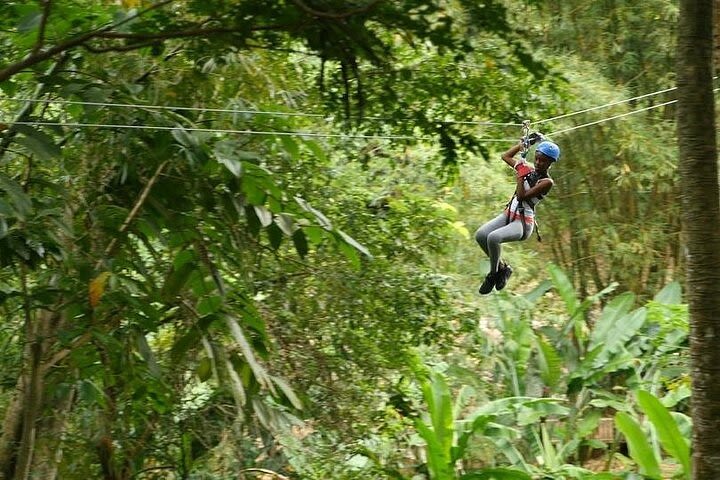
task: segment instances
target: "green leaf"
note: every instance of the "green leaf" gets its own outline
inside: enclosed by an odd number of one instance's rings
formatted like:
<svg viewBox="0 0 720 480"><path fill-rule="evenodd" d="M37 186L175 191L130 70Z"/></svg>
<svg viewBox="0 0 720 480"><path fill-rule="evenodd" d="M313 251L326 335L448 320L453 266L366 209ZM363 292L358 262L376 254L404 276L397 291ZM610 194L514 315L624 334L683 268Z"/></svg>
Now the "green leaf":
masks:
<svg viewBox="0 0 720 480"><path fill-rule="evenodd" d="M552 398L539 398L520 402L515 407L517 410L517 421L518 425L523 426L536 424L541 419L552 415L559 416L564 416L568 415L569 411L568 407L562 405L563 400Z"/></svg>
<svg viewBox="0 0 720 480"><path fill-rule="evenodd" d="M266 229L271 246L274 250L278 250L282 242L283 238L283 234L279 227L273 223Z"/></svg>
<svg viewBox="0 0 720 480"><path fill-rule="evenodd" d="M298 143L292 138L288 136L282 136L281 141L283 145L286 152L290 155L293 160L299 160L300 156L300 151Z"/></svg>
<svg viewBox="0 0 720 480"><path fill-rule="evenodd" d="M212 374L212 360L207 357L203 357L199 363L196 369L196 373L200 381L204 382L211 378Z"/></svg>
<svg viewBox="0 0 720 480"><path fill-rule="evenodd" d="M470 472L465 474L460 477L460 480L532 480L532 478L529 474L517 469L507 468L489 468L474 472Z"/></svg>
<svg viewBox="0 0 720 480"><path fill-rule="evenodd" d="M274 213L279 213L283 212L284 208L283 203L277 198L273 196L268 195L266 199L269 210Z"/></svg>
<svg viewBox="0 0 720 480"><path fill-rule="evenodd" d="M103 406L106 404L104 394L100 388L95 383L90 380L83 380L80 385L79 390L79 400L83 403L91 406L95 404Z"/></svg>
<svg viewBox="0 0 720 480"><path fill-rule="evenodd" d="M50 161L53 160L61 155L61 151L59 147L50 136L40 131L28 126L23 126L24 128L18 130L22 132L23 136L17 138L16 141L28 149L32 153L36 155L42 160Z"/></svg>
<svg viewBox="0 0 720 480"><path fill-rule="evenodd" d="M562 269L556 265L552 264L548 264L548 269L554 286L565 303L567 311L572 317L575 314L580 306L580 302L576 296L575 289L570 281Z"/></svg>
<svg viewBox="0 0 720 480"><path fill-rule="evenodd" d="M681 434L677 424L669 412L655 396L646 391L641 390L637 392L637 398L641 408L655 428L661 443L664 449L683 466L683 472L689 477L691 472L690 461L690 452L688 442Z"/></svg>
<svg viewBox="0 0 720 480"><path fill-rule="evenodd" d="M198 145L198 143L191 133L181 127L175 128L170 132L177 142L186 147L194 147Z"/></svg>
<svg viewBox="0 0 720 480"><path fill-rule="evenodd" d="M296 195L295 199L298 204L306 211L313 214L318 221L320 225L326 229L332 229L332 225L328 218L321 212L311 206L307 201L300 197Z"/></svg>
<svg viewBox="0 0 720 480"><path fill-rule="evenodd" d="M180 361L187 352L199 345L209 326L215 321L220 318L216 315L209 315L199 319L196 325L195 325L190 328L176 340L171 348L171 360L176 363Z"/></svg>
<svg viewBox="0 0 720 480"><path fill-rule="evenodd" d="M577 420L576 427L576 433L578 437L585 438L589 436L597 429L603 414L600 410L592 409L586 409L582 417Z"/></svg>
<svg viewBox="0 0 720 480"><path fill-rule="evenodd" d="M458 435L457 444L452 450L452 461L454 462L463 458L469 442L472 436L479 432L482 432L491 420L495 417L491 415L479 415L473 418L471 425L463 429L457 428L462 432Z"/></svg>
<svg viewBox="0 0 720 480"><path fill-rule="evenodd" d="M428 465L433 479L439 479L452 478L453 473L452 462L452 450L454 435L453 404L449 388L443 376L436 372L430 372L430 378L421 381L423 395L430 419L430 425L425 424L424 420L417 418L415 424L419 434L425 439L427 446Z"/></svg>
<svg viewBox="0 0 720 480"><path fill-rule="evenodd" d="M554 388L557 384L560 378L562 370L562 360L556 350L540 335L535 335L535 343L538 356L538 364L540 371L541 378L547 387Z"/></svg>
<svg viewBox="0 0 720 480"><path fill-rule="evenodd" d="M449 455L446 455L439 440L436 436L434 431L420 419L416 419L415 426L419 434L426 441L426 452L428 467L430 474L430 478L439 480L452 479L453 472L449 462Z"/></svg>
<svg viewBox="0 0 720 480"><path fill-rule="evenodd" d="M673 305L677 305L682 303L682 289L680 283L676 281L674 281L665 286L662 290L655 295L654 301L662 304Z"/></svg>
<svg viewBox="0 0 720 480"><path fill-rule="evenodd" d="M180 268L189 262L195 260L195 254L190 250L181 250L175 257L173 261L173 266L176 270Z"/></svg>
<svg viewBox="0 0 720 480"><path fill-rule="evenodd" d="M551 289L553 285L551 281L545 280L536 287L531 291L524 295L526 300L532 304L533 304L543 297L544 294Z"/></svg>
<svg viewBox="0 0 720 480"><path fill-rule="evenodd" d="M20 22L17 26L18 33L27 33L33 30L37 29L40 24L43 15L41 11L37 10L26 15Z"/></svg>
<svg viewBox="0 0 720 480"><path fill-rule="evenodd" d="M262 226L260 221L253 206L247 205L244 208L245 216L247 223L248 230L254 237L258 236L261 230Z"/></svg>
<svg viewBox="0 0 720 480"><path fill-rule="evenodd" d="M197 310L200 315L203 316L211 314L218 312L223 303L222 297L216 295L212 295L203 298L199 302L197 306Z"/></svg>
<svg viewBox="0 0 720 480"><path fill-rule="evenodd" d="M255 213L260 222L263 227L267 227L272 224L273 220L272 214L267 208L262 205L256 205L252 208L254 208Z"/></svg>
<svg viewBox="0 0 720 480"><path fill-rule="evenodd" d="M136 333L136 342L138 349L138 351L147 364L148 365L148 369L155 377L160 378L161 376L161 372L154 353L151 348L149 344L145 335L141 333Z"/></svg>
<svg viewBox="0 0 720 480"><path fill-rule="evenodd" d="M448 455L452 446L454 432L453 415L453 403L449 388L443 376L434 372L431 375L431 392L426 392L426 400L428 404L432 420L434 431L439 440L444 452ZM428 393L429 393L433 401L428 400Z"/></svg>
<svg viewBox="0 0 720 480"><path fill-rule="evenodd" d="M195 270L197 266L194 261L187 261L178 268L172 268L169 274L168 274L162 287L160 293L161 298L168 300L175 298L183 288L192 274Z"/></svg>
<svg viewBox="0 0 720 480"><path fill-rule="evenodd" d="M344 242L340 242L338 246L340 250L343 254L348 260L355 269L359 269L361 266L361 261L360 256L357 250L348 244Z"/></svg>
<svg viewBox="0 0 720 480"><path fill-rule="evenodd" d="M269 388L274 392L273 384L266 370L257 360L254 352L236 318L230 315L225 315L225 321L243 356L250 367L258 383Z"/></svg>
<svg viewBox="0 0 720 480"><path fill-rule="evenodd" d="M11 207L11 205L6 202L2 200L0 200L0 216L7 217L12 217L16 215L16 211ZM0 176L0 180L2 178L1 174Z"/></svg>
<svg viewBox="0 0 720 480"><path fill-rule="evenodd" d="M541 446L543 461L543 465L552 470L557 469L560 465L559 459L551 437L548 431L547 424L543 422L540 427L541 429Z"/></svg>
<svg viewBox="0 0 720 480"><path fill-rule="evenodd" d="M325 236L326 231L323 227L309 226L302 226L302 230L306 235L308 240L314 244L320 244Z"/></svg>
<svg viewBox="0 0 720 480"><path fill-rule="evenodd" d="M293 233L292 238L295 247L297 251L301 258L304 258L307 254L309 250L307 240L305 234L302 229L298 229Z"/></svg>
<svg viewBox="0 0 720 480"><path fill-rule="evenodd" d="M111 231L114 235L127 217L129 210L116 205L100 205L95 210L95 216L104 230Z"/></svg>
<svg viewBox="0 0 720 480"><path fill-rule="evenodd" d="M33 209L31 199L24 191L21 185L14 180L4 174L0 174L0 189L6 192L12 203L13 210L18 217L22 219L31 214Z"/></svg>
<svg viewBox="0 0 720 480"><path fill-rule="evenodd" d="M232 391L233 395L238 406L243 407L247 400L247 395L242 381L235 367L229 358L225 358L225 364L226 370L231 380L230 384Z"/></svg>
<svg viewBox="0 0 720 480"><path fill-rule="evenodd" d="M220 141L215 144L213 148L213 152L218 162L222 164L236 177L241 177L243 170L243 166L241 156L235 150L236 143L228 141Z"/></svg>
<svg viewBox="0 0 720 480"><path fill-rule="evenodd" d="M257 185L254 178L245 175L242 179L242 190L246 197L248 203L252 205L262 205L265 200L267 195L264 189Z"/></svg>
<svg viewBox="0 0 720 480"><path fill-rule="evenodd" d="M305 140L305 145L313 154L323 165L328 163L328 158L322 146L317 142L313 140Z"/></svg>
<svg viewBox="0 0 720 480"><path fill-rule="evenodd" d="M356 249L367 257L372 258L372 256L367 248L345 233L338 230L337 232L340 236L342 240Z"/></svg>
<svg viewBox="0 0 720 480"><path fill-rule="evenodd" d="M281 213L274 218L275 222L285 235L292 237L295 230L296 226L293 220L288 214Z"/></svg>
<svg viewBox="0 0 720 480"><path fill-rule="evenodd" d="M631 309L635 300L635 295L630 292L626 292L617 296L604 307L598 320L595 325L591 339L589 348L605 343L605 339L614 329L618 328L620 319L624 317Z"/></svg>
<svg viewBox="0 0 720 480"><path fill-rule="evenodd" d="M640 308L628 314L635 300L635 294L628 292L617 296L604 308L591 334L588 348L591 350L597 347L601 347L601 351L591 365L597 365L606 361L609 355L618 351L629 339L633 337L644 324L647 317L647 308ZM588 364L588 360L583 363Z"/></svg>
<svg viewBox="0 0 720 480"><path fill-rule="evenodd" d="M221 155L216 152L216 157L218 161L222 164L236 177L240 177L242 173L242 162L234 158L229 157Z"/></svg>
<svg viewBox="0 0 720 480"><path fill-rule="evenodd" d="M631 417L626 412L617 412L615 416L615 421L616 425L626 438L631 458L636 462L640 470L640 473L654 479L661 480L661 472L658 460L640 425Z"/></svg>
<svg viewBox="0 0 720 480"><path fill-rule="evenodd" d="M294 391L287 382L283 379L275 376L270 376L271 380L277 385L288 400L289 400L295 409L301 410L303 407L302 403L299 398Z"/></svg>

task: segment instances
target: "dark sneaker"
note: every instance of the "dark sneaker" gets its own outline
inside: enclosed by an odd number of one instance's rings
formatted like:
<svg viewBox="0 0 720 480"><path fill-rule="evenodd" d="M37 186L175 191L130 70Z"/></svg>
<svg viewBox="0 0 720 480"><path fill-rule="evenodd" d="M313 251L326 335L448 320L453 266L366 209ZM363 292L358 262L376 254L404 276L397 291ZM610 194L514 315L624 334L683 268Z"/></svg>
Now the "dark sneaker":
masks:
<svg viewBox="0 0 720 480"><path fill-rule="evenodd" d="M512 268L506 264L501 264L501 265L498 271L496 283L495 288L499 291L503 289L506 285L513 272Z"/></svg>
<svg viewBox="0 0 720 480"><path fill-rule="evenodd" d="M483 283L479 288L479 293L484 295L490 293L495 285L496 281L497 274L493 274L492 272L487 274Z"/></svg>

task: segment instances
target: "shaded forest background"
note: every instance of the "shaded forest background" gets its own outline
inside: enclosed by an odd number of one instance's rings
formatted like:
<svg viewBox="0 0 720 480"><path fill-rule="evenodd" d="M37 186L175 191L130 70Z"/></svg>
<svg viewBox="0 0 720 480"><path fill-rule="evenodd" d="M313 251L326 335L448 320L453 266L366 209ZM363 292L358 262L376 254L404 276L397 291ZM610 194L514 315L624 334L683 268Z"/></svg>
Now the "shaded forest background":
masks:
<svg viewBox="0 0 720 480"><path fill-rule="evenodd" d="M684 271L674 118L676 1L420 0L347 2L333 1L49 1L5 1L0 7L0 122L0 286L1 410L0 478L196 478L411 479L498 478L650 478L689 477L687 310L681 295ZM476 227L498 213L512 193L512 173L499 161L499 153L518 140L525 119L562 146L562 159L551 171L557 185L538 211L543 238L509 246L504 254L516 271L507 290L482 299L475 292L488 267L471 236Z"/></svg>

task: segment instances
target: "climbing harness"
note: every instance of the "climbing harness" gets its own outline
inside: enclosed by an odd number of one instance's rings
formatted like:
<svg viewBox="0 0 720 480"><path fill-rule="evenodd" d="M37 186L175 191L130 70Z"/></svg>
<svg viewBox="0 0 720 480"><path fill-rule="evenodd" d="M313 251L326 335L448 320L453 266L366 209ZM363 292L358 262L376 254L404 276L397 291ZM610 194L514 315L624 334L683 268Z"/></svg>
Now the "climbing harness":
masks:
<svg viewBox="0 0 720 480"><path fill-rule="evenodd" d="M525 211L525 203L534 210L535 206L543 199L545 195L541 193L537 198L537 202L532 199L528 199L521 201L517 199L517 205L514 211L512 211L512 203L516 198L516 194L513 194L506 206L505 210L507 214L506 219L506 226L516 219L520 219L523 229L523 234L520 240L526 240L529 232L527 227ZM545 173L539 173L535 169L523 178L528 184L530 188L534 187L538 181L544 178L551 178ZM533 222L535 226L534 230L536 234L538 241L542 242L539 226L536 216L533 216Z"/></svg>

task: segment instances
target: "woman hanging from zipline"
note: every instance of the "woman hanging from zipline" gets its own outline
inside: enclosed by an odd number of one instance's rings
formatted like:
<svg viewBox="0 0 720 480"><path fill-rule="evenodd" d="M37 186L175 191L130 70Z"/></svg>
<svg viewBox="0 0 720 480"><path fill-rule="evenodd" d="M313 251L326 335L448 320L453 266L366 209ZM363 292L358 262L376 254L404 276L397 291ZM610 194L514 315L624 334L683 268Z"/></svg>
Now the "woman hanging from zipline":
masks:
<svg viewBox="0 0 720 480"><path fill-rule="evenodd" d="M516 171L516 190L505 211L479 228L475 234L476 240L490 260L490 270L479 289L479 294L489 294L494 287L498 291L503 289L512 274L512 268L501 260L501 243L513 241L521 241L529 238L535 227L535 208L550 190L554 183L548 174L548 170L560 158L560 149L555 143L545 140L540 133L525 133L521 141L502 154L502 159ZM535 150L535 163L534 168L524 161L529 146L540 141ZM522 158L516 160L515 156L522 151Z"/></svg>

